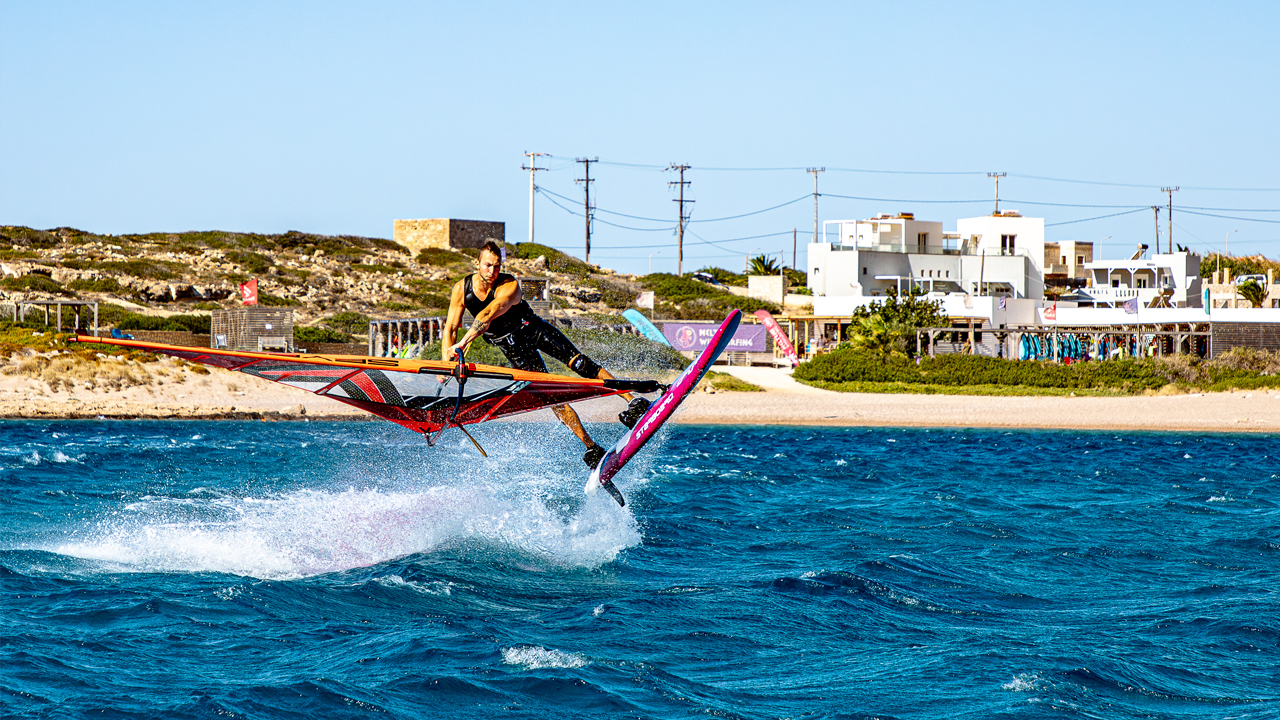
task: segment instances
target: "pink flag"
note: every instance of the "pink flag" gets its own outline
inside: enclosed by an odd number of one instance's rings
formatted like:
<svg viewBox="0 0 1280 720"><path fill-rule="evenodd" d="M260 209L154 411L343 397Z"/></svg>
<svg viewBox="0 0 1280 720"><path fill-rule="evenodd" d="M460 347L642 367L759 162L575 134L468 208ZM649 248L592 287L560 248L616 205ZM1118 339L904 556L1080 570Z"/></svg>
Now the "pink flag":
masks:
<svg viewBox="0 0 1280 720"><path fill-rule="evenodd" d="M758 310L754 313L767 330L777 346L794 366L798 366L800 361L794 348L786 334L770 313L765 310Z"/></svg>

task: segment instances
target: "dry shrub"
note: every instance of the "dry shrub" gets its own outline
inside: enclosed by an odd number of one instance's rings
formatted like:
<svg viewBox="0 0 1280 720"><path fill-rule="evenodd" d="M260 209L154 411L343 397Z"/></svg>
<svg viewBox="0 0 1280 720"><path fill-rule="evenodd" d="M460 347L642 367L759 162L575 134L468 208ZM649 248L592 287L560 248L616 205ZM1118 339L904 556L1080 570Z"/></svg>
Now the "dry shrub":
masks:
<svg viewBox="0 0 1280 720"><path fill-rule="evenodd" d="M1205 363L1209 366L1231 370L1239 370L1255 372L1265 375L1274 375L1280 372L1280 353L1245 347L1238 347L1221 354Z"/></svg>
<svg viewBox="0 0 1280 720"><path fill-rule="evenodd" d="M16 366L16 373L22 375L32 377L40 377L50 363L49 358L37 355L20 360Z"/></svg>
<svg viewBox="0 0 1280 720"><path fill-rule="evenodd" d="M38 375L49 387L51 391L57 392L64 388L69 391L77 387L85 387L92 390L102 387L112 390L119 390L131 387L151 385L153 381L151 374L139 363L117 362L103 363L77 356L60 356L50 361L46 359L42 370L38 373L27 373L33 375Z"/></svg>
<svg viewBox="0 0 1280 720"><path fill-rule="evenodd" d="M1202 370L1199 360L1188 355L1170 355L1157 357L1159 371L1173 382L1180 382L1191 385L1201 382Z"/></svg>

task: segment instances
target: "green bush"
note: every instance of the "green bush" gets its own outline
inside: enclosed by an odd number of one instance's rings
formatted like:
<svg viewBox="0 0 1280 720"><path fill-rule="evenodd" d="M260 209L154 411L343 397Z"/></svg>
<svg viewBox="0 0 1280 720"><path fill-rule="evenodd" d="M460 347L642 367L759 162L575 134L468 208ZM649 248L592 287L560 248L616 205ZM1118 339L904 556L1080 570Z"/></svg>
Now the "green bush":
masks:
<svg viewBox="0 0 1280 720"><path fill-rule="evenodd" d="M601 295L601 301L610 308L617 310L625 309L633 305L638 294L637 290L629 284L621 280L600 277L586 279L585 284L600 291Z"/></svg>
<svg viewBox="0 0 1280 720"><path fill-rule="evenodd" d="M293 298L277 296L264 292L259 291L259 303L264 306L284 307L295 306L301 306L301 302Z"/></svg>
<svg viewBox="0 0 1280 720"><path fill-rule="evenodd" d="M172 261L152 260L139 260L113 261L106 261L95 264L97 268L109 272L133 276L135 277L162 280L175 279L188 269L184 264Z"/></svg>
<svg viewBox="0 0 1280 720"><path fill-rule="evenodd" d="M146 316L126 311L122 316L115 320L115 327L122 330L173 331L185 331L200 334L211 334L211 317L207 315L176 315L165 317Z"/></svg>
<svg viewBox="0 0 1280 720"><path fill-rule="evenodd" d="M546 258L548 269L554 272L568 274L580 279L597 272L597 268L554 248L539 244L526 242L515 245L514 257L524 259L535 259L541 256ZM508 253L512 254L511 247L508 245Z"/></svg>
<svg viewBox="0 0 1280 720"><path fill-rule="evenodd" d="M710 275L720 282L726 285L747 286L747 276L743 274L739 274L717 267L705 267L697 271L706 273Z"/></svg>
<svg viewBox="0 0 1280 720"><path fill-rule="evenodd" d="M75 294L55 281L43 275L26 275L19 277L11 277L0 280L0 288L13 291L42 292L71 296Z"/></svg>
<svg viewBox="0 0 1280 720"><path fill-rule="evenodd" d="M123 292L123 288L115 278L101 278L95 280L79 279L72 281L69 286L72 290L106 293L112 293L119 294Z"/></svg>
<svg viewBox="0 0 1280 720"><path fill-rule="evenodd" d="M1171 380L1153 360L1124 360L1075 363L1068 365L1044 361L1019 361L969 355L945 355L921 358L919 363L904 356L886 356L849 349L839 349L801 364L793 374L797 380L829 383L852 382L890 382L950 386L992 385L1071 389L1076 388L1109 388L1130 392L1161 388Z"/></svg>
<svg viewBox="0 0 1280 720"><path fill-rule="evenodd" d="M420 265L450 268L457 266L470 266L471 258L464 254L450 250L437 248L426 248L419 252L414 261Z"/></svg>
<svg viewBox="0 0 1280 720"><path fill-rule="evenodd" d="M270 259L263 255L252 251L231 251L226 254L227 259L239 265L247 271L252 276L258 276L265 275L274 264Z"/></svg>
<svg viewBox="0 0 1280 720"><path fill-rule="evenodd" d="M367 335L369 326L369 318L359 313L345 311L336 314L324 320L323 325L349 335Z"/></svg>
<svg viewBox="0 0 1280 720"><path fill-rule="evenodd" d="M326 327L294 327L294 338L296 343L352 343L352 337L348 334Z"/></svg>
<svg viewBox="0 0 1280 720"><path fill-rule="evenodd" d="M656 273L639 278L640 283L647 289L654 291L657 299L656 314L673 319L703 319L707 320L722 319L733 309L738 309L747 315L761 309L774 313L780 312L780 308L773 303L736 295L690 278L661 273Z"/></svg>

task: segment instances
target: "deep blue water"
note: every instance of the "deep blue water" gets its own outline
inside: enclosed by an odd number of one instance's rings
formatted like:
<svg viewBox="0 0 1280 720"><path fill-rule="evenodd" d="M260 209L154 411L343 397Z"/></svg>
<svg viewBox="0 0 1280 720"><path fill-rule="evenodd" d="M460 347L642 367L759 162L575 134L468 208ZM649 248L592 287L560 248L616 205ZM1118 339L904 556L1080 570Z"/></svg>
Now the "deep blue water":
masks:
<svg viewBox="0 0 1280 720"><path fill-rule="evenodd" d="M478 431L492 458L482 461L458 434L431 450L415 436L387 423L123 422L0 422L0 715L11 717L214 717L1227 718L1280 718L1280 449L1274 436L962 430L676 427L658 440L617 481L632 502L622 510L604 493L585 499L580 450L564 429L548 423L493 424Z"/></svg>

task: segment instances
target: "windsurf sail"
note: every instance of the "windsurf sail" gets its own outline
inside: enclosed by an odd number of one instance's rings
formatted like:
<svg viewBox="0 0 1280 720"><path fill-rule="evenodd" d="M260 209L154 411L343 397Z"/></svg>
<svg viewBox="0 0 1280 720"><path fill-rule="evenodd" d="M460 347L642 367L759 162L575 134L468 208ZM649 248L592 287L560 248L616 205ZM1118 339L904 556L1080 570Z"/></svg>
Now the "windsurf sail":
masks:
<svg viewBox="0 0 1280 720"><path fill-rule="evenodd" d="M132 340L78 336L77 342L117 345L180 358L186 361L241 372L336 400L426 435L430 439L445 428L465 425L585 400L628 392L652 393L662 388L656 381L582 379L480 364L375 357L298 353L266 353L176 346Z"/></svg>

